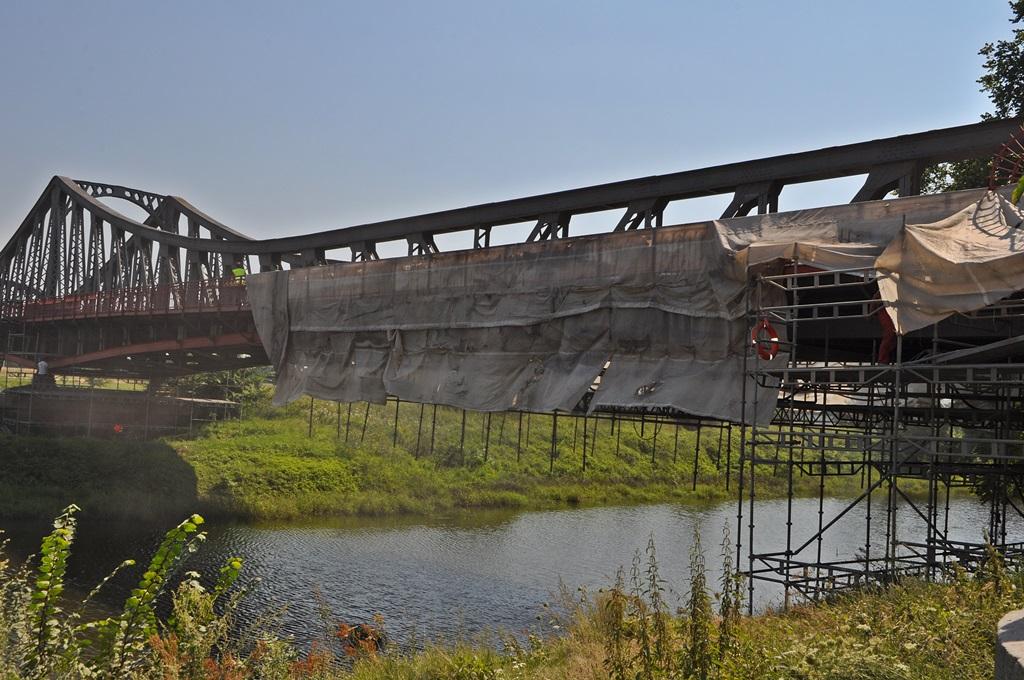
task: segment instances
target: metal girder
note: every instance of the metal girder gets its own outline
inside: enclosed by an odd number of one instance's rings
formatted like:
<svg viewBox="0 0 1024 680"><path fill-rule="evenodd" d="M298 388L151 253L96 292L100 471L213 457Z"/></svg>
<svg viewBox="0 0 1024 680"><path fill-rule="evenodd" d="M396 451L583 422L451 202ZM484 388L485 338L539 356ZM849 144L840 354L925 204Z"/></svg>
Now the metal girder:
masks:
<svg viewBox="0 0 1024 680"><path fill-rule="evenodd" d="M555 212L539 216L536 224L526 240L527 242L531 242L555 239L568 237L568 232L569 222L571 215L565 212Z"/></svg>
<svg viewBox="0 0 1024 680"><path fill-rule="evenodd" d="M870 171L863 186L854 197L852 202L856 202L882 199L891 191L896 190L900 197L919 194L921 187L921 179L925 166L921 161L911 160L880 165Z"/></svg>
<svg viewBox="0 0 1024 680"><path fill-rule="evenodd" d="M878 200L894 189L903 197L919 193L921 171L931 163L989 156L1020 126L1018 120L993 121L657 176L647 177L291 237L254 240L204 214L179 196L161 195L121 186L54 176L0 255L0 287L6 299L25 299L102 291L132 286L176 283L223 278L237 262L250 271L257 260L260 271L324 264L327 250L350 248L354 261L379 259L377 243L406 240L410 256L437 253L436 235L470 231L474 248L490 248L492 227L533 222L527 243L567 237L572 216L617 209L625 211L609 231L660 227L666 207L672 201L731 192L734 197L722 217L740 217L756 209L759 214L778 211L780 191L789 184L863 174L868 177L853 201ZM115 198L128 201L148 211L144 224L130 219L103 201Z"/></svg>
<svg viewBox="0 0 1024 680"><path fill-rule="evenodd" d="M476 227L474 230L474 236L473 245L474 249L486 248L490 247L491 229L490 227Z"/></svg>
<svg viewBox="0 0 1024 680"><path fill-rule="evenodd" d="M652 228L661 226L663 213L668 201L663 199L656 199L649 198L631 202L613 231L626 231L641 228Z"/></svg>
<svg viewBox="0 0 1024 680"><path fill-rule="evenodd" d="M772 180L742 185L736 189L734 197L721 216L723 219L744 216L748 214L753 208L757 207L757 214L764 214L778 211L778 199L783 187L781 182Z"/></svg>
<svg viewBox="0 0 1024 680"><path fill-rule="evenodd" d="M353 262L360 261L368 261L381 259L376 249L376 242L371 240L362 240L348 244L351 250Z"/></svg>
<svg viewBox="0 0 1024 680"><path fill-rule="evenodd" d="M301 236L252 242L255 252L287 250L298 242L329 248L342 247L354 241L369 239L379 242L404 239L410 234L426 232L435 235L542 219L553 214L577 215L629 206L643 200L671 201L734 192L739 188L765 182L776 182L780 190L787 185L834 178L869 174L878 167L908 161L925 164L991 156L1020 124L1016 119L992 121L829 148L664 175L636 179L362 225Z"/></svg>
<svg viewBox="0 0 1024 680"><path fill-rule="evenodd" d="M419 233L407 237L408 245L408 252L409 256L430 254L440 252L433 238L433 234L427 234Z"/></svg>
<svg viewBox="0 0 1024 680"><path fill-rule="evenodd" d="M89 181L79 181L79 185L91 196L99 198L105 197L116 198L128 201L147 211L151 215L159 208L163 198L159 195L123 186Z"/></svg>

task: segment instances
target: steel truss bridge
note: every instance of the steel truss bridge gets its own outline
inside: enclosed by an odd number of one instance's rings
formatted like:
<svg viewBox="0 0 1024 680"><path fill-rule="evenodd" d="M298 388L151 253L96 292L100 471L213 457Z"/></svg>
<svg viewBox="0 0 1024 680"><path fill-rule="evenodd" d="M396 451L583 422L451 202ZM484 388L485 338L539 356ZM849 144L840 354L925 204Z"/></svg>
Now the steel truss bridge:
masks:
<svg viewBox="0 0 1024 680"><path fill-rule="evenodd" d="M986 309L898 338L893 362L876 361L878 339L874 271L816 273L793 261L791 273L759 277L755 284L785 291L786 305L749 310L752 320L768 316L789 330L791 361L784 369L755 365L745 371L759 381L775 381L783 386L771 425L739 425L737 551L747 547L746 572L751 581L778 585L789 596L813 597L910 573L936 578L956 564L973 565L987 558L986 546L957 537L949 526L949 490L970 485L989 497L988 536L1003 554L1024 560L1024 546L1008 530L1009 519L1024 513L1024 296L1017 294ZM777 212L781 190L790 184L866 175L851 204L920 193L923 170L936 163L994 156L1020 128L1020 120L995 121L584 188L291 237L255 240L211 218L183 199L110 184L53 177L0 255L0 353L9 364L30 366L44 356L55 373L160 378L269 363L256 332L244 289L230 274L235 266L253 272L380 259L380 244L404 241L408 256L426 258L438 253L437 236L465 232L476 250L491 248L492 230L509 225L528 226L527 243L566 239L575 216L615 210L607 230L658 229L671 202L713 195L732 195L722 219ZM786 545L752 550L760 514L755 499L766 472L787 482ZM696 489L702 427L718 438L716 466L722 464L722 435L727 431L726 482L732 467L732 424L702 421L686 414L644 411L595 414L619 421L656 419L696 429L693 485ZM861 557L829 560L825 541L836 524L859 516L865 536ZM819 478L817 528L794 524L794 480L807 476ZM861 495L827 516L823 508L827 477L860 478ZM883 214L885 203L830 208L831 213ZM113 199L131 202L148 216L140 223L116 211ZM897 537L907 515L920 524L912 542ZM901 203L941 203L954 194L910 199ZM552 420L551 459L555 457L557 417ZM658 430L653 428L652 466Z"/></svg>
<svg viewBox="0 0 1024 680"><path fill-rule="evenodd" d="M460 232L471 235L473 248L490 248L493 229L515 224L531 226L526 242L568 238L574 216L619 210L607 223L613 231L661 227L665 210L671 202L714 195L733 194L722 219L777 211L780 192L788 185L849 176L867 175L852 202L879 200L894 190L901 196L919 194L922 170L935 163L991 156L1020 125L1015 120L999 120L658 176L647 177L291 237L255 240L207 215L182 198L116 185L54 176L0 254L0 331L5 337L1 349L9 363L30 365L38 355L47 357L54 372L161 377L268 363L248 312L244 289L232 283L229 272L238 262L249 272L315 266L340 260L362 261L378 259L380 243L405 242L409 256L427 257L439 251L436 236ZM115 210L113 199L132 203L148 215L141 223Z"/></svg>

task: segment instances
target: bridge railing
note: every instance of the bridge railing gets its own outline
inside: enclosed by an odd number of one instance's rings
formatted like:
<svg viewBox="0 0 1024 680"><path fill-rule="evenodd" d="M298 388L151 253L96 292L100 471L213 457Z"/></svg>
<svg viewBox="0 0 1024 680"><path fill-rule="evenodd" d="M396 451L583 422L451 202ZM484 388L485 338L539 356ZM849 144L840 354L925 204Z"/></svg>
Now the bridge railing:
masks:
<svg viewBox="0 0 1024 680"><path fill-rule="evenodd" d="M218 280L207 280L147 287L123 288L100 292L75 294L62 297L10 302L0 307L0 318L31 322L192 313L241 311L249 308L245 285L230 279Z"/></svg>

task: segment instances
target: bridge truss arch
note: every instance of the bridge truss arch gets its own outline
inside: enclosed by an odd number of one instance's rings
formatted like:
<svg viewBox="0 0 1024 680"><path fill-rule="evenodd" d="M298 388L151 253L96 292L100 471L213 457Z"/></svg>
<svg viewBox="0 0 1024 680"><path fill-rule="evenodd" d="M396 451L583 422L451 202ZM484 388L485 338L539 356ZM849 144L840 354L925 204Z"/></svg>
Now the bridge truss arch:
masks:
<svg viewBox="0 0 1024 680"><path fill-rule="evenodd" d="M182 198L115 184L54 175L0 253L0 322L9 335L46 337L40 342L18 341L32 352L50 356L56 370L164 371L174 352L166 348L160 365L127 364L128 351L157 342L159 347L215 344L223 337L248 333L244 353L253 362L265 362L243 291L231 285L230 271L239 264L248 272L315 266L343 260L379 260L381 243L401 242L410 257L432 257L440 251L437 236L464 232L472 249L492 248L492 229L521 224L526 243L568 238L575 216L614 211L606 226L609 232L660 228L668 205L676 201L715 195L732 195L722 219L778 211L780 193L788 185L858 175L866 177L853 202L881 199L892 190L904 196L919 193L922 169L937 162L990 156L1020 125L1015 119L994 121L658 176L652 176L301 235L256 240L216 220ZM142 221L132 219L107 203L115 199L128 201L146 213ZM225 366L220 362L177 362L176 371L196 371ZM124 348L120 362L109 357L116 347ZM153 321L139 331L141 316ZM8 343L0 351L12 354Z"/></svg>

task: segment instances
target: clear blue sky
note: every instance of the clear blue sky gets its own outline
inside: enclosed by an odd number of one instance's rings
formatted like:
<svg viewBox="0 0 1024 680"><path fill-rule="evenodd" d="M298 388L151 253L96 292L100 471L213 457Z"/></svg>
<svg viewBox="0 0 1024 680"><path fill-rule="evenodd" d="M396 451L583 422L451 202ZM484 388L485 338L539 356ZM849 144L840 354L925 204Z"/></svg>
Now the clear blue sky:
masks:
<svg viewBox="0 0 1024 680"><path fill-rule="evenodd" d="M503 2L433 0L429 2L16 2L0 6L0 241L5 243L51 175L62 174L184 196L206 212L254 237L284 235L903 133L974 122L989 105L977 87L982 43L1010 35L1009 9L1005 0L711 1L622 2L531 0ZM781 208L841 202L856 189L847 184L786 189ZM677 210L678 220L714 216L724 199Z"/></svg>

